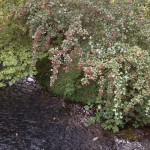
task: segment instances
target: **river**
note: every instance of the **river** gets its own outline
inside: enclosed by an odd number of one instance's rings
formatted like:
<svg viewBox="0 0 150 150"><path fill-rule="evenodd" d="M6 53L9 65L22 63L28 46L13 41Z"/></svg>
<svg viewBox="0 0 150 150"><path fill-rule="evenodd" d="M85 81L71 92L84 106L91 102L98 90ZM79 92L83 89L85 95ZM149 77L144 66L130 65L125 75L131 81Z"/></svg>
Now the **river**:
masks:
<svg viewBox="0 0 150 150"><path fill-rule="evenodd" d="M147 126L146 130L139 129L135 130L134 135L138 139L131 141L127 140L117 136L108 132L106 134L103 130L98 123L88 127L87 120L90 115L90 113L84 109L81 105L65 102L63 98L54 96L53 94L49 93L42 87L32 78L27 78L20 81L14 85L10 87L1 88L0 91L0 150L150 150L150 130Z"/></svg>

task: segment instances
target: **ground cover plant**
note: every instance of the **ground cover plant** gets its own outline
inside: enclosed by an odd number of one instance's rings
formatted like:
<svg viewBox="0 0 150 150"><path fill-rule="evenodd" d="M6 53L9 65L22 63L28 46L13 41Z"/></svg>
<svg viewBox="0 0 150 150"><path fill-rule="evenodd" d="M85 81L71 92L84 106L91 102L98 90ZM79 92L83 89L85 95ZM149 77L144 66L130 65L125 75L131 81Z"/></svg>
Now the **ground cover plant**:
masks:
<svg viewBox="0 0 150 150"><path fill-rule="evenodd" d="M149 58L150 40L149 7L149 1L139 1L134 2L130 1L118 2L111 1L111 3L97 0L39 0L29 0L16 11L11 14L10 18L21 25L25 25L25 29L21 33L25 32L29 34L29 37L23 35L20 39L31 39L26 46L30 47L32 42L32 50L29 48L20 49L21 52L16 49L10 50L7 55L6 45L1 52L0 62L7 68L0 72L1 78L1 82L9 74L9 80L12 81L10 78L10 73L4 73L13 66L24 64L21 75L14 80L14 82L19 78L31 74L35 74L35 70L37 67L38 76L46 86L50 86L52 91L57 94L63 95L71 100L84 103L86 109L95 109L95 116L90 119L90 123L100 122L104 128L118 132L119 128L123 128L129 123L136 127L150 123L150 57ZM16 62L8 60L8 55L10 51L20 60ZM14 77L15 72L19 75L15 69L14 73L11 72L11 77ZM28 56L24 56L28 53Z"/></svg>

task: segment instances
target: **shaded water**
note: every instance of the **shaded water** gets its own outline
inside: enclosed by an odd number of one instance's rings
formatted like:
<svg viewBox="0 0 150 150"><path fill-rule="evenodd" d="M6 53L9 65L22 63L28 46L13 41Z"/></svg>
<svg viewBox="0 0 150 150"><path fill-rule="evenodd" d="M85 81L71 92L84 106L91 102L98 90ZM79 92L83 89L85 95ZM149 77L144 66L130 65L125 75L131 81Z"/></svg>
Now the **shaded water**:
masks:
<svg viewBox="0 0 150 150"><path fill-rule="evenodd" d="M80 105L74 104L68 104L61 98L56 97L48 93L39 85L32 78L28 78L21 81L11 87L0 89L0 150L150 150L150 135L144 136L145 135L142 131L136 135L141 136L140 141L129 142L128 140L123 140L113 135L106 135L102 129L98 124L93 125L89 127L87 125L87 119L90 114L83 109Z"/></svg>

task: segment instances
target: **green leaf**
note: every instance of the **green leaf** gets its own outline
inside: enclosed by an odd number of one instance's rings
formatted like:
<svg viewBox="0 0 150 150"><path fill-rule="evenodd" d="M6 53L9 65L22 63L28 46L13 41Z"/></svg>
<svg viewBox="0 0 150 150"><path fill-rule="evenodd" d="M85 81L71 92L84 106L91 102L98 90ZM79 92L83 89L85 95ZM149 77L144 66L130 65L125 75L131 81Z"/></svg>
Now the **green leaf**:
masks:
<svg viewBox="0 0 150 150"><path fill-rule="evenodd" d="M113 127L113 132L115 133L119 132L119 128L116 126Z"/></svg>
<svg viewBox="0 0 150 150"><path fill-rule="evenodd" d="M89 110L89 106L87 105L83 107L86 109L84 110Z"/></svg>

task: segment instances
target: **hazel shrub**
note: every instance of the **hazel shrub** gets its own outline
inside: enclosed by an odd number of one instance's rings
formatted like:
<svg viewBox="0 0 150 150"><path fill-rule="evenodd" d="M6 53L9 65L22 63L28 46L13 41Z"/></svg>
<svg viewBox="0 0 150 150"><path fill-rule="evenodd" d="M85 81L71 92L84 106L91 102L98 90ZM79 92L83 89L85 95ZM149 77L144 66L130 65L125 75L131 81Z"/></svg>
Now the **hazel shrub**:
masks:
<svg viewBox="0 0 150 150"><path fill-rule="evenodd" d="M91 118L91 122L102 121L104 128L118 132L119 128L123 128L126 124L130 123L136 127L142 125L150 123L150 81L150 69L150 60L148 52L150 48L149 36L143 28L148 20L137 4L129 1L125 2L118 2L108 5L98 0L28 0L25 4L20 7L19 10L12 13L12 17L16 20L20 20L25 23L29 29L29 34L33 41L32 48L33 52L32 65L35 66L38 60L47 57L51 62L51 66L50 86L55 89L55 83L59 78L59 71L63 72L67 76L75 66L77 71L73 74L78 74L77 77L73 78L70 86L72 96L79 90L76 86L77 82L79 87L89 86L93 83L96 84L96 98L88 105L92 105L96 109L95 117ZM146 27L148 34L150 29L149 23Z"/></svg>

